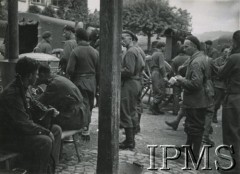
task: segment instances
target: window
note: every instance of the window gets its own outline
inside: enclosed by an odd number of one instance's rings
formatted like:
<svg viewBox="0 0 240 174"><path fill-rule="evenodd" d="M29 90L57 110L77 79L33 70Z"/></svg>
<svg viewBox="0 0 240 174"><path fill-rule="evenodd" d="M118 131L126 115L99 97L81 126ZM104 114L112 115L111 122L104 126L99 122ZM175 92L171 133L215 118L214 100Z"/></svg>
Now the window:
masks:
<svg viewBox="0 0 240 174"><path fill-rule="evenodd" d="M46 5L46 0L32 0L32 2L33 4Z"/></svg>

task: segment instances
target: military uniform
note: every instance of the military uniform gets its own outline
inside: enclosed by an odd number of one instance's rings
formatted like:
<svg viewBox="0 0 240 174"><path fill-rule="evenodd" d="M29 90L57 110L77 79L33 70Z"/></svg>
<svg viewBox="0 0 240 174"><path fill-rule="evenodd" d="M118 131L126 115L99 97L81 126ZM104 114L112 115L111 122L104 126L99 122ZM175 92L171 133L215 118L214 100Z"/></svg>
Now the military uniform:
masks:
<svg viewBox="0 0 240 174"><path fill-rule="evenodd" d="M73 49L77 47L77 43L75 39L70 39L72 40L68 40L64 42L63 53L63 55L60 61L61 67L64 72L66 72L67 64L70 57L71 53L73 50Z"/></svg>
<svg viewBox="0 0 240 174"><path fill-rule="evenodd" d="M180 83L184 90L183 95L183 106L185 109L186 114L185 127L185 131L188 135L186 144L193 145L194 149L194 155L198 158L200 146L201 145L202 137L204 131L205 117L207 109L212 103L212 98L208 94L207 86L208 74L207 76L208 64L205 55L201 52L197 52L192 55L190 59L187 63L188 63L185 80L184 78Z"/></svg>
<svg viewBox="0 0 240 174"><path fill-rule="evenodd" d="M166 70L164 60L164 56L162 52L157 49L155 49L152 56L152 64L151 68L152 72L152 81L153 97L153 101L152 110L158 112L158 104L160 104L164 98L165 96L165 86L164 77L166 77Z"/></svg>
<svg viewBox="0 0 240 174"><path fill-rule="evenodd" d="M240 171L240 116L240 107L239 109L240 98L240 49L234 51L234 53L229 56L226 63L219 73L219 78L224 80L227 84L226 83L227 87L226 94L223 105L222 118L223 141L224 144L229 145L233 145L234 150L234 154L231 154L233 158L234 158L236 162L236 167L232 170L228 172L233 173L239 173Z"/></svg>
<svg viewBox="0 0 240 174"><path fill-rule="evenodd" d="M144 67L143 61L140 59L142 59L138 54L138 50L133 46L127 50L127 51L123 58L122 63L121 77L122 81L121 90L121 98L120 117L121 121L120 123L121 127L126 128L132 128L137 125L137 111L136 109L138 100L138 96L140 92L142 87L141 84L141 74Z"/></svg>
<svg viewBox="0 0 240 174"><path fill-rule="evenodd" d="M39 101L46 105L46 106L50 105L57 109L60 113L52 122L61 126L62 130L71 130L80 129L87 125L87 120L86 116L89 114L84 104L83 103L83 97L81 93L75 84L74 85L71 81L64 77L56 75L57 76L54 76L50 79L46 89L43 94L39 97Z"/></svg>
<svg viewBox="0 0 240 174"><path fill-rule="evenodd" d="M16 151L22 153L25 158L29 160L29 172L38 174L47 173L47 168L51 154L54 159L56 164L58 164L60 148L61 140L61 129L58 125L53 125L51 129L55 139L54 141L49 137L50 131L42 126L33 122L33 117L38 113L30 113L30 108L34 107L34 102L30 102L30 100L35 100L30 97L27 103L27 89L22 89L20 81L14 80L3 92L0 97L0 145L12 151Z"/></svg>
<svg viewBox="0 0 240 174"><path fill-rule="evenodd" d="M214 91L215 91L214 100L215 103L213 104L215 105L214 110L214 120L217 121L217 112L221 105L223 101L225 96L226 86L225 82L218 77L217 74L215 74L213 75ZM225 59L222 57L218 57L220 58L215 59L213 63L214 63L214 66L219 68L220 67L224 65L225 63Z"/></svg>
<svg viewBox="0 0 240 174"><path fill-rule="evenodd" d="M51 47L50 43L43 39L40 43L37 43L39 44L35 47L34 52L39 53L52 54L52 45Z"/></svg>
<svg viewBox="0 0 240 174"><path fill-rule="evenodd" d="M86 42L85 41L81 41L76 48L72 51L67 67L67 72L70 76L70 78L73 82L79 89L81 93L83 96L83 101L90 112L90 114L88 117L88 121L90 124L91 120L91 112L93 108L94 104L94 96L95 96L98 77L98 52Z"/></svg>

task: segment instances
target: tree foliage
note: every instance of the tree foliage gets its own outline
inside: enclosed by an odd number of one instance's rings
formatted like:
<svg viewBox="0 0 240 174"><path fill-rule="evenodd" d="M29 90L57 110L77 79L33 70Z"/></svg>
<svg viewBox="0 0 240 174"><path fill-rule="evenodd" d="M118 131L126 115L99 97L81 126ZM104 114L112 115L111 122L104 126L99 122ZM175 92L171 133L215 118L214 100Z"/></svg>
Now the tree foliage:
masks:
<svg viewBox="0 0 240 174"><path fill-rule="evenodd" d="M7 18L8 15L6 14L8 14L7 9L7 1L4 0L0 0L0 20L7 20L8 16Z"/></svg>
<svg viewBox="0 0 240 174"><path fill-rule="evenodd" d="M31 5L30 7L29 5L28 12L30 13L41 14L42 12L42 11L39 7L35 5Z"/></svg>
<svg viewBox="0 0 240 174"><path fill-rule="evenodd" d="M63 19L75 21L87 21L88 15L87 0L59 0L58 4L59 8L57 12L58 16Z"/></svg>
<svg viewBox="0 0 240 174"><path fill-rule="evenodd" d="M175 7L170 7L168 1L164 0L160 0L156 1L152 0L142 2L142 1L124 7L123 10L123 25L124 29L128 29L133 31L136 32L142 32L148 36L148 49L150 49L151 37L153 34L157 34L162 33L165 29L169 28L173 28L187 31L191 30L191 19L190 15L186 10L178 9Z"/></svg>
<svg viewBox="0 0 240 174"><path fill-rule="evenodd" d="M50 6L46 6L43 10L41 14L46 16L55 17L56 17L56 13L54 9Z"/></svg>

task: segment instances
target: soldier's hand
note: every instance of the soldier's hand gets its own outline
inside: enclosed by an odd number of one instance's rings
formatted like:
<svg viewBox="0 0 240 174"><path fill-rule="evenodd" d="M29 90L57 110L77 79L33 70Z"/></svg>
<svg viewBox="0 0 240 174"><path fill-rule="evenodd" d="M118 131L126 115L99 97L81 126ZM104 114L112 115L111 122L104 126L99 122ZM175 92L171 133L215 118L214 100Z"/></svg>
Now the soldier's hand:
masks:
<svg viewBox="0 0 240 174"><path fill-rule="evenodd" d="M90 131L87 129L85 127L81 134L81 138L82 140L87 142L90 141Z"/></svg>

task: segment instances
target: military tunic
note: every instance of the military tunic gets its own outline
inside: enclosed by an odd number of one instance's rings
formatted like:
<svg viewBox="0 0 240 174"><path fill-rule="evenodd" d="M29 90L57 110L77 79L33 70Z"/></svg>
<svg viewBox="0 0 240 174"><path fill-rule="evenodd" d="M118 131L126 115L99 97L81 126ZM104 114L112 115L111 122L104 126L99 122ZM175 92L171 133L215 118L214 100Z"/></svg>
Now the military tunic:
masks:
<svg viewBox="0 0 240 174"><path fill-rule="evenodd" d="M233 53L233 54L229 56L226 63L219 73L219 77L227 82L227 89L226 94L223 105L222 117L223 143L227 145L233 145L234 150L235 154L231 154L232 156L236 161L236 166L234 169L233 173L239 173L240 171L240 117L240 109L239 105L240 101L240 48Z"/></svg>
<svg viewBox="0 0 240 174"><path fill-rule="evenodd" d="M144 67L144 65L142 59L139 55L139 53L137 49L133 46L127 50L127 51L123 58L122 63L121 78L122 82L121 89L121 93L120 114L120 126L124 128L132 128L136 126L138 122L137 113L137 105L139 97L139 93L140 93L142 87L141 84L141 74Z"/></svg>
<svg viewBox="0 0 240 174"><path fill-rule="evenodd" d="M83 96L84 100L83 100L85 104L90 112L89 119L89 124L91 121L91 112L93 108L94 104L94 97L96 92L96 88L99 75L98 64L99 59L98 56L98 51L91 47L87 42L83 41L77 44L79 45L72 51L69 61L68 60L67 70L66 70L74 84L78 87Z"/></svg>
<svg viewBox="0 0 240 174"><path fill-rule="evenodd" d="M165 86L164 77L166 77L166 70L165 66L164 57L163 53L159 50L155 49L152 56L152 68L151 66L152 72L152 79L153 97L153 103L158 104L164 99L165 95Z"/></svg>
<svg viewBox="0 0 240 174"><path fill-rule="evenodd" d="M81 93L75 84L74 84L68 79L64 77L60 76L56 75L58 76L54 76L50 79L46 89L43 94L39 97L39 101L46 105L46 106L50 105L57 109L60 113L52 122L61 126L62 130L73 130L80 129L87 125L86 121L87 121L86 115L90 113L86 113L86 108L83 102L83 97Z"/></svg>
<svg viewBox="0 0 240 174"><path fill-rule="evenodd" d="M206 57L203 53L199 52L196 52L195 54L191 56L190 60L186 63L188 63L186 74L186 78L182 81L181 82L181 86L182 86L184 90L183 97L183 106L186 110L186 115L187 115L185 123L185 130L187 134L191 135L202 136L204 130L205 116L207 108L212 105L212 96L210 97L207 93L208 91L206 90L207 72L208 66L207 62Z"/></svg>
<svg viewBox="0 0 240 174"><path fill-rule="evenodd" d="M43 39L40 43L37 43L39 44L35 47L34 52L39 53L52 54L52 45L51 47L50 43Z"/></svg>

